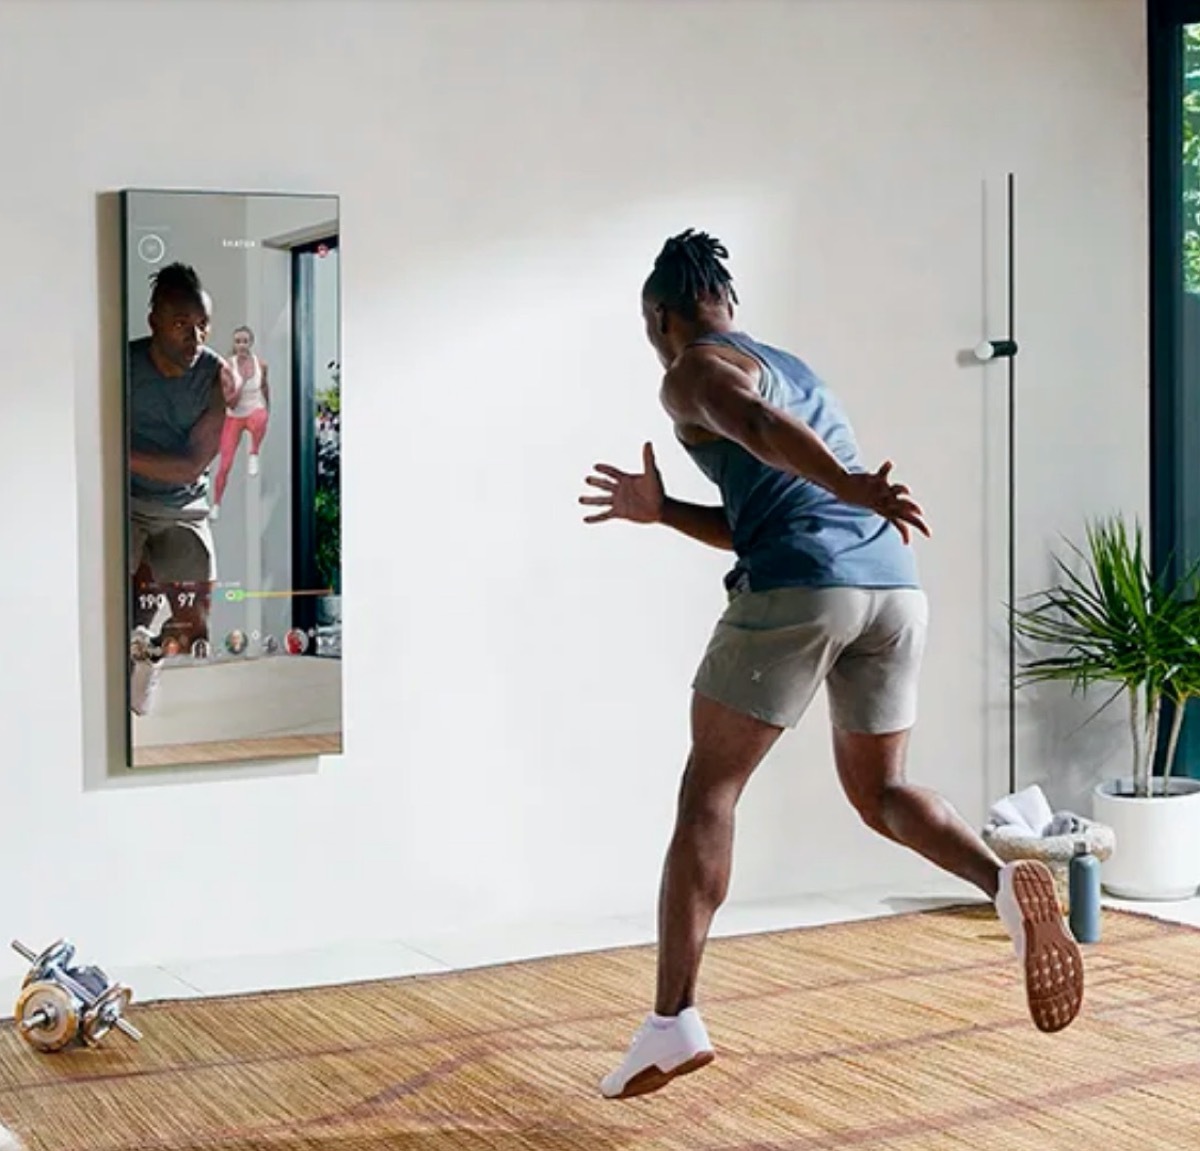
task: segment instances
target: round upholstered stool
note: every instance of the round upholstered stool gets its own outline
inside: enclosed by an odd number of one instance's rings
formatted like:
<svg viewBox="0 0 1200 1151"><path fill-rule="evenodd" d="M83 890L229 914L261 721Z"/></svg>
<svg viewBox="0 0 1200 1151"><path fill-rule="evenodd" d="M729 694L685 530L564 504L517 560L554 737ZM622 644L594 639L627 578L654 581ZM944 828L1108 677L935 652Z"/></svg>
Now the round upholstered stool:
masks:
<svg viewBox="0 0 1200 1151"><path fill-rule="evenodd" d="M1053 875L1061 906L1065 915L1069 909L1069 863L1080 840L1086 843L1089 852L1102 862L1110 857L1115 847L1115 836L1111 827L1081 818L1079 830L1052 836L1036 836L1023 829L1010 825L985 825L982 834L983 839L1004 863L1030 858L1045 863Z"/></svg>

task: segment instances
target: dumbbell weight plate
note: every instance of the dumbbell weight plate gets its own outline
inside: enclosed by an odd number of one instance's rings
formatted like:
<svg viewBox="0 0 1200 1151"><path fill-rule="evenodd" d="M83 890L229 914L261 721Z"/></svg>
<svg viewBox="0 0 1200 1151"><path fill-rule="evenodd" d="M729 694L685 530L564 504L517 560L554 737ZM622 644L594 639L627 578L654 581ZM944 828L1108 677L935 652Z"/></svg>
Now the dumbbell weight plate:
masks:
<svg viewBox="0 0 1200 1151"><path fill-rule="evenodd" d="M60 939L44 950L31 964L31 968L24 978L23 986L44 981L54 968L65 968L71 961L75 953L75 948L68 940Z"/></svg>
<svg viewBox="0 0 1200 1151"><path fill-rule="evenodd" d="M23 988L16 1005L16 1017L19 1032L24 1040L39 1051L52 1052L60 1050L68 1045L77 1037L79 1026L78 1002L60 985L48 981L30 983Z"/></svg>
<svg viewBox="0 0 1200 1151"><path fill-rule="evenodd" d="M107 988L91 1007L84 1010L82 1032L84 1042L91 1046L97 1045L116 1024L117 1020L125 1013L132 999L132 992L129 987L119 984L115 984Z"/></svg>

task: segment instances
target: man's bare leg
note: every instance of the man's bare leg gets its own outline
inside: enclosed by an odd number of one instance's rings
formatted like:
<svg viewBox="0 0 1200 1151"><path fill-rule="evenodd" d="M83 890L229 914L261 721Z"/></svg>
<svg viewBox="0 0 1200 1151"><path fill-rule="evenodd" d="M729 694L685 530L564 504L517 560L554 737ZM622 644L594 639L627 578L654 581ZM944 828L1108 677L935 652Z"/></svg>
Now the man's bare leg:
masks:
<svg viewBox="0 0 1200 1151"><path fill-rule="evenodd" d="M731 877L735 807L749 778L784 730L695 694L692 704L692 748L680 787L675 828L664 866L659 899L659 946L655 1009L635 1038L622 1065L602 1082L602 1091L606 1096L623 1098L656 1090L677 1076L702 1067L713 1058L705 1029L694 1007L697 980L704 948L714 915L727 894Z"/></svg>
<svg viewBox="0 0 1200 1151"><path fill-rule="evenodd" d="M993 900L1002 921L1014 939L1014 948L1023 969L1029 1010L1036 1026L1047 1033L1063 1029L1073 1021L1082 1005L1084 974L1080 949L1065 927L1053 879L1045 865L1031 860L1004 865L940 794L906 782L905 773L908 732L874 735L834 730L834 747L838 773L846 794L867 825L888 838L920 854L943 869L974 884Z"/></svg>
<svg viewBox="0 0 1200 1151"><path fill-rule="evenodd" d="M909 783L904 775L910 732L904 731L879 735L847 732L834 727L833 738L835 760L840 781L847 797L869 828L914 851L946 871L974 884L991 899L996 898L1002 862L944 798L930 789Z"/></svg>
<svg viewBox="0 0 1200 1151"><path fill-rule="evenodd" d="M675 829L665 861L659 899L659 948L655 1012L670 1017L693 1005L702 954L712 920L727 895L731 877L736 804L755 769L780 736L783 730L696 694L692 706L692 750L680 785Z"/></svg>

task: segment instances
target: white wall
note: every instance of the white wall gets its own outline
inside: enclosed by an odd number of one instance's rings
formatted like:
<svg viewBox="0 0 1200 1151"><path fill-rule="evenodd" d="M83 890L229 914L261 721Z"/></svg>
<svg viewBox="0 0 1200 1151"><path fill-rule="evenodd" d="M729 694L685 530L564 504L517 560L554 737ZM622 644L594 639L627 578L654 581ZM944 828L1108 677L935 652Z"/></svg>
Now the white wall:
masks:
<svg viewBox="0 0 1200 1151"><path fill-rule="evenodd" d="M7 669L1 706L0 928L37 944L65 933L110 963L280 949L508 919L628 912L652 906L687 739L688 680L721 602L726 557L649 528L581 526L576 498L593 461L635 465L643 438L654 438L672 491L708 499L656 404L658 373L639 326L638 289L663 238L691 224L728 242L749 328L806 356L845 398L869 461L890 457L927 506L936 536L919 548L934 615L912 774L942 790L975 821L1005 786L1003 369L962 368L958 352L1003 327L1003 174L1020 174L1021 583L1044 579L1047 546L1094 511L1144 510L1147 494L1144 51L1141 0L738 0L727 3L334 2L281 5L0 0L0 106L23 110L0 121L6 249L0 268L6 443L0 466ZM339 192L342 198L345 407L345 757L272 770L105 778L120 762L120 358L110 292L117 273L114 192L125 185ZM924 865L859 828L833 781L823 703L752 782L740 820L735 899L919 875ZM1102 768L1120 742L1061 742L1062 722L1029 705L1021 754L1027 780L1094 751Z"/></svg>

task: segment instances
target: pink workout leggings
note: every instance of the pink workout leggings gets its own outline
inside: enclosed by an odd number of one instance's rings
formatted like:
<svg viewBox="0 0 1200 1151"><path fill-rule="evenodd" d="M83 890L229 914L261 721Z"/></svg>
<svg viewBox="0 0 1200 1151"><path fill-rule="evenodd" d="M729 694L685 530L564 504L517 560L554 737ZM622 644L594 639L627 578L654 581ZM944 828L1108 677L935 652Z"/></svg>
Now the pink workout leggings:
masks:
<svg viewBox="0 0 1200 1151"><path fill-rule="evenodd" d="M244 417L235 417L227 415L223 426L220 444L220 463L215 483L214 502L220 504L222 500L229 473L233 465L244 429L248 430L251 438L251 454L257 454L267 431L268 413L267 408L260 408Z"/></svg>

